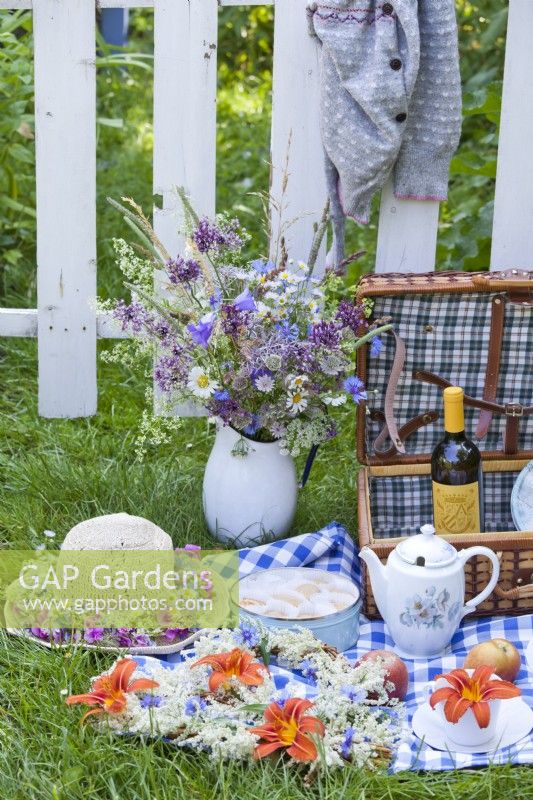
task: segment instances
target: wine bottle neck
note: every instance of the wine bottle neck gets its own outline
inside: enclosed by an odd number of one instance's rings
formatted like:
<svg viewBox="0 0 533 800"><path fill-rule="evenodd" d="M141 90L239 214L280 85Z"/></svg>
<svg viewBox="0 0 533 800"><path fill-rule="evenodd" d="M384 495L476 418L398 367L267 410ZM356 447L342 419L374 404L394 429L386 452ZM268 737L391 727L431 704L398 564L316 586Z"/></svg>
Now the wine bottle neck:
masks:
<svg viewBox="0 0 533 800"><path fill-rule="evenodd" d="M444 392L444 426L447 434L464 434L465 427L464 414L464 397L463 390L458 387L449 387Z"/></svg>

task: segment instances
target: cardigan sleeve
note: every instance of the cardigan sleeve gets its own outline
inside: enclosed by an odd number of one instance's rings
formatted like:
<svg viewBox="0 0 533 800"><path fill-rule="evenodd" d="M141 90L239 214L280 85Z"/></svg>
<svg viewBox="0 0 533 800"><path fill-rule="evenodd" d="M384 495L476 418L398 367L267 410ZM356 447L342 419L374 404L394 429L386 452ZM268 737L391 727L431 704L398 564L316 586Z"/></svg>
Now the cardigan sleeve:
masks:
<svg viewBox="0 0 533 800"><path fill-rule="evenodd" d="M418 74L408 108L408 118L401 147L394 169L394 191L397 198L428 200L445 200L447 196L450 160L459 142L462 118L461 87L455 7L454 0L418 0L418 13L420 36L420 61Z"/></svg>

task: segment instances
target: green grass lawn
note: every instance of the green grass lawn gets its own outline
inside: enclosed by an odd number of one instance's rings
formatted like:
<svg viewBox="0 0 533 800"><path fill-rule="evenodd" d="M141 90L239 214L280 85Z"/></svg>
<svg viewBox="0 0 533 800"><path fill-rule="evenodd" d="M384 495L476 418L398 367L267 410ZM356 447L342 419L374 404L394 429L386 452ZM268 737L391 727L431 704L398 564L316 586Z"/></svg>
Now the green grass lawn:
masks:
<svg viewBox="0 0 533 800"><path fill-rule="evenodd" d="M154 800L208 798L290 800L302 798L470 798L523 798L533 795L533 770L509 767L445 774L387 776L385 772L362 772L350 768L320 777L310 788L304 785L300 772L272 762L249 767L211 763L207 757L182 751L164 743L103 735L79 725L80 709L65 707L64 694L86 691L91 677L110 665L111 657L75 650L52 652L2 635L0 650L0 799L5 800ZM91 420L42 420L37 415L36 342L4 339L0 343L0 540L3 548L58 546L71 526L88 517L122 510L148 517L170 533L176 546L192 542L205 546L213 544L203 524L201 505L201 474L214 436L205 420L186 420L170 444L149 452L143 465L136 463L134 445L143 402L143 389L138 380L116 366L99 365L99 414ZM257 219L258 200L245 192L264 189L268 182L269 74L267 66L270 11L256 11L253 43L241 36L240 69L244 80L232 86L223 60L241 34L231 27L239 12L226 10L228 25L222 42L218 180L220 208L232 203L252 229L259 252L266 246ZM109 71L99 76L99 115L123 120L123 128L100 127L98 156L99 292L106 297L119 293L118 273L110 259L109 239L123 232L119 220L105 202L105 195L133 195L149 209L151 201L151 86L146 76ZM322 448L307 487L302 491L293 533L314 530L335 518L356 535L356 474L353 409L344 412L339 439ZM27 266L8 281L8 304L34 304L33 242L27 242ZM135 16L135 48L150 50L150 18L147 14ZM235 155L243 145L247 151L247 175L242 175L242 160ZM57 532L54 542L43 537L46 528ZM261 66L259 70L248 67L246 58ZM375 233L366 233L366 247Z"/></svg>

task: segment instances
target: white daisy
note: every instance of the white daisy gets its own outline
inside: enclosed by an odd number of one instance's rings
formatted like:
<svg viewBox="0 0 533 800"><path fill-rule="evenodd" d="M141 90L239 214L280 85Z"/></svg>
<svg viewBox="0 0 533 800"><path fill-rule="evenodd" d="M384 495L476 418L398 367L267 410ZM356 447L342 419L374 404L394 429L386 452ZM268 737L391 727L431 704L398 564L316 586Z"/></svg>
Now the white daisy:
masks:
<svg viewBox="0 0 533 800"><path fill-rule="evenodd" d="M306 397L306 393L302 390L289 391L286 406L290 414L295 416L306 408L308 404Z"/></svg>
<svg viewBox="0 0 533 800"><path fill-rule="evenodd" d="M202 367L193 367L189 373L187 386L192 392L194 396L203 399L208 399L218 387L216 381L212 380L207 372Z"/></svg>
<svg viewBox="0 0 533 800"><path fill-rule="evenodd" d="M306 263L302 261L298 261L297 265L299 270L305 274L309 272L308 267Z"/></svg>
<svg viewBox="0 0 533 800"><path fill-rule="evenodd" d="M326 404L333 407L337 407L345 404L347 400L346 395L326 395L323 399Z"/></svg>
<svg viewBox="0 0 533 800"><path fill-rule="evenodd" d="M258 391L265 393L271 392L274 386L274 380L271 376L267 375L260 375L255 381L255 386Z"/></svg>
<svg viewBox="0 0 533 800"><path fill-rule="evenodd" d="M290 374L287 379L289 388L296 390L301 390L305 385L308 380L308 376L304 374L295 376Z"/></svg>

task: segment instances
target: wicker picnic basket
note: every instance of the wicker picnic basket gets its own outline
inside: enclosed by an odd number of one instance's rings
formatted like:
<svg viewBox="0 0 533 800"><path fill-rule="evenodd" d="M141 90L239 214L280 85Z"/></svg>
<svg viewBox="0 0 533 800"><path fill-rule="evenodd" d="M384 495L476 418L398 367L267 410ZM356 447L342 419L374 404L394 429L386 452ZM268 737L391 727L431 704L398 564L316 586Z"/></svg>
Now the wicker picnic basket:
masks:
<svg viewBox="0 0 533 800"><path fill-rule="evenodd" d="M357 456L362 467L358 476L359 545L369 545L384 562L402 537L418 533L420 525L432 520L430 462L432 450L443 434L442 389L451 384L464 387L466 429L482 451L484 479L485 533L453 535L447 538L460 549L481 543L494 549L501 560L500 580L493 594L475 611L476 615L533 613L533 532L516 532L510 508L511 490L520 471L533 457L533 272L517 271L494 273L375 274L362 279L357 296L373 303L373 319L390 319L394 330L383 338L383 347L378 357L371 357L367 346L358 352L358 373L369 388L367 401L359 406L357 432ZM490 561L479 556L467 562L466 587L468 599L474 596L489 582ZM370 617L379 617L368 576L363 564L364 612Z"/></svg>

